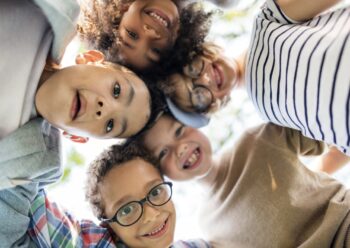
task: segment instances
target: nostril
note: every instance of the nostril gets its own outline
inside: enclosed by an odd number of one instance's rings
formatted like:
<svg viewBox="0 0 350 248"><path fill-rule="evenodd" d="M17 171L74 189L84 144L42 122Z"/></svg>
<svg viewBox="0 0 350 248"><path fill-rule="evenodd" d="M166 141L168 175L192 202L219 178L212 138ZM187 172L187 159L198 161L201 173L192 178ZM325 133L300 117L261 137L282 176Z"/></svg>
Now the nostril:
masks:
<svg viewBox="0 0 350 248"><path fill-rule="evenodd" d="M101 111L96 112L97 115L100 116L101 116Z"/></svg>
<svg viewBox="0 0 350 248"><path fill-rule="evenodd" d="M98 104L100 107L103 107L103 102L99 101Z"/></svg>

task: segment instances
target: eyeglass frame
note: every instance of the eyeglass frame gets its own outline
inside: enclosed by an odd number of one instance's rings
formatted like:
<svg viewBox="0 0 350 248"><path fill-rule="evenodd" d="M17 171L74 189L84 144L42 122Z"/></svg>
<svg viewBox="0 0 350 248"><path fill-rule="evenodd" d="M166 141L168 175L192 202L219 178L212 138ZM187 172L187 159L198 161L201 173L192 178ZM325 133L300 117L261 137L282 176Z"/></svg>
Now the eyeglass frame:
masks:
<svg viewBox="0 0 350 248"><path fill-rule="evenodd" d="M109 223L111 222L115 222L124 227L127 227L133 225L138 222L141 218L144 212L144 205L147 201L152 207L158 207L162 206L166 204L171 200L173 191L172 190L173 183L171 182L163 182L161 183L156 185L150 189L146 196L142 199L138 201L131 201L127 203L122 205L115 213L112 218L106 218L100 217L98 218L100 221ZM126 225L123 224L118 221L117 215L120 210L131 203L139 203L137 204L141 205L141 213L140 215L133 223ZM161 185L165 185L164 184L169 186L170 190L170 194L168 200L163 203L164 204L156 205L149 200L149 196L150 194L153 190Z"/></svg>
<svg viewBox="0 0 350 248"><path fill-rule="evenodd" d="M202 113L206 112L209 108L210 106L215 100L214 96L212 92L207 86L200 84L195 84L193 81L193 79L197 79L200 77L204 70L205 66L205 62L203 58L199 57L201 59L202 65L198 75L194 76L195 75L190 75L190 73L186 73L184 69L184 74L192 79L191 81L192 85L192 89L189 87L187 83L186 84L187 87L189 91L189 96L191 103L194 108L196 112ZM192 94L195 90L200 88L205 89L208 93L209 91L210 99L210 103L204 108L197 106L193 103L193 94ZM189 64L187 66L193 67L192 66L194 60Z"/></svg>

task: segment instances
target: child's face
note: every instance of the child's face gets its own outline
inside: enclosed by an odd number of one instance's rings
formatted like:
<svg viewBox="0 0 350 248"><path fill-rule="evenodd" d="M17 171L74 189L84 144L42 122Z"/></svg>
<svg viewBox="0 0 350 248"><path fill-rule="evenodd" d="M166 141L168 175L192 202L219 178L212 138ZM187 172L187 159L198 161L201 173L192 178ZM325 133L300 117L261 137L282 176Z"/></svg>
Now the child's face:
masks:
<svg viewBox="0 0 350 248"><path fill-rule="evenodd" d="M36 107L40 115L54 125L72 134L102 138L127 137L136 133L143 128L150 116L150 95L148 89L143 81L130 71L122 67L89 65L77 65L65 68L55 73L46 81L41 86L38 90L36 96Z"/></svg>
<svg viewBox="0 0 350 248"><path fill-rule="evenodd" d="M179 23L179 15L177 7L171 0L135 0L130 6L123 16L119 26L119 33L121 41L120 46L120 54L124 61L134 68L140 70L146 69L159 61L162 53L173 46L178 35Z"/></svg>
<svg viewBox="0 0 350 248"><path fill-rule="evenodd" d="M188 65L184 67L182 74L175 74L170 76L169 80L172 85L175 85L175 93L172 99L179 107L187 111L204 113L211 112L224 105L229 101L231 90L238 82L239 74L238 65L234 60L230 60L224 56L220 48L213 45L207 45L204 50L204 56L198 56Z"/></svg>
<svg viewBox="0 0 350 248"><path fill-rule="evenodd" d="M198 177L204 176L208 171L212 163L212 153L210 144L207 137L197 129L185 126L168 116L162 116L150 130L146 134L144 138L144 144L154 155L160 159L162 172L168 177L174 180L187 180Z"/></svg>
<svg viewBox="0 0 350 248"><path fill-rule="evenodd" d="M155 167L141 159L136 159L130 161L126 164L115 167L107 174L100 186L101 193L105 209L105 214L107 218L112 218L122 206L132 201L138 201L146 197L152 188L163 182L159 172ZM173 242L176 216L174 205L170 199L166 204L156 207L147 202L143 204L143 213L141 217L135 224L125 227L113 222L109 223L111 227L118 236L130 247L137 247L160 248L168 247ZM131 211L129 208L127 211Z"/></svg>

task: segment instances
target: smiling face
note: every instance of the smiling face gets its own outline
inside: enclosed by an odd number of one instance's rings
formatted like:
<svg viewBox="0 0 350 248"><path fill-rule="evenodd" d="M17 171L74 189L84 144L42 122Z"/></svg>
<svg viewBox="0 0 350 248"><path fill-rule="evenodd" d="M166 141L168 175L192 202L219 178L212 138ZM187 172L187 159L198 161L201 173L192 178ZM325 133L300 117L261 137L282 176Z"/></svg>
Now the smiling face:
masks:
<svg viewBox="0 0 350 248"><path fill-rule="evenodd" d="M234 60L230 60L224 56L220 48L212 44L207 44L204 48L204 54L196 57L191 63L183 68L183 73L181 74L177 73L169 77L169 83L175 86L175 92L172 99L179 107L186 111L193 112L212 112L229 102L231 90L236 86L237 86L240 79L240 73L238 64Z"/></svg>
<svg viewBox="0 0 350 248"><path fill-rule="evenodd" d="M35 102L38 113L55 126L73 134L101 138L128 137L142 129L148 120L150 115L150 95L148 89L143 81L130 71L122 67L110 65L96 66L98 65L77 65L65 68L55 73L44 82L38 90L36 95Z"/></svg>
<svg viewBox="0 0 350 248"><path fill-rule="evenodd" d="M105 177L100 185L100 189L105 208L105 214L107 218L112 218L119 208L131 201L138 201L142 199L157 185L163 182L159 172L154 166L140 159L134 159L112 169ZM174 205L171 200L162 206L151 206L147 201L143 206L144 211L142 216L135 224L126 227L122 226L117 223L109 223L114 232L130 247L147 248L161 248L168 247L173 241L176 217Z"/></svg>
<svg viewBox="0 0 350 248"><path fill-rule="evenodd" d="M137 0L132 3L124 14L120 23L118 31L120 36L120 56L125 62L127 64L136 69L141 70L148 68L159 61L162 53L173 46L177 37L179 28L179 15L177 7L171 0Z"/></svg>
<svg viewBox="0 0 350 248"><path fill-rule="evenodd" d="M160 161L162 172L168 177L174 180L187 180L205 176L209 170L212 164L212 153L210 144L207 137L197 129L185 126L168 116L162 116L150 130L145 135L143 141L145 145Z"/></svg>

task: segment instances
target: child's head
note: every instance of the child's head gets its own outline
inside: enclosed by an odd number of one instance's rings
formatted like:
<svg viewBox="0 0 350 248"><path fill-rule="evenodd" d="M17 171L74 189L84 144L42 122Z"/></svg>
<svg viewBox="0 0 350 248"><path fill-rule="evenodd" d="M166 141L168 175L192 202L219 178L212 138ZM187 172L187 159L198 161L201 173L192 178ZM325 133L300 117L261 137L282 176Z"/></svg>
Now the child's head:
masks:
<svg viewBox="0 0 350 248"><path fill-rule="evenodd" d="M35 99L35 103L38 113L55 126L73 134L87 136L103 138L126 137L133 135L142 129L149 119L151 110L151 100L150 93L145 83L131 71L119 65L105 62L101 53L94 51L90 51L83 56L77 59L78 65L68 67L55 72L45 81L41 85L37 91Z"/></svg>
<svg viewBox="0 0 350 248"><path fill-rule="evenodd" d="M101 154L90 166L88 170L88 177L86 187L86 197L90 204L96 217L107 223L121 240L129 247L135 247L160 248L169 247L173 240L176 217L175 209L171 200L172 192L172 184L164 181L158 169L158 161L140 147L133 144L126 145L115 145Z"/></svg>
<svg viewBox="0 0 350 248"><path fill-rule="evenodd" d="M214 112L224 105L229 101L232 88L238 85L238 83L241 77L241 71L236 61L225 57L221 48L211 43L206 43L203 47L203 54L197 56L187 65L183 69L181 73L176 73L171 75L164 81L159 81L159 86L170 98L176 105L187 112L208 113Z"/></svg>
<svg viewBox="0 0 350 248"><path fill-rule="evenodd" d="M151 153L159 159L161 171L168 177L174 180L188 180L194 178L198 178L206 175L212 164L212 152L209 140L204 134L197 129L181 124L169 115L162 115L150 129L137 138Z"/></svg>
<svg viewBox="0 0 350 248"><path fill-rule="evenodd" d="M205 13L203 9L199 5L195 7L192 4L185 6L186 0L107 0L103 1L95 0L85 0L85 4L82 5L82 13L78 27L81 38L89 44L94 49L102 51L110 61L121 63L137 71L144 71L162 63L172 57L170 51L174 50L183 54L188 54L196 48L202 42L208 31L211 14Z"/></svg>

